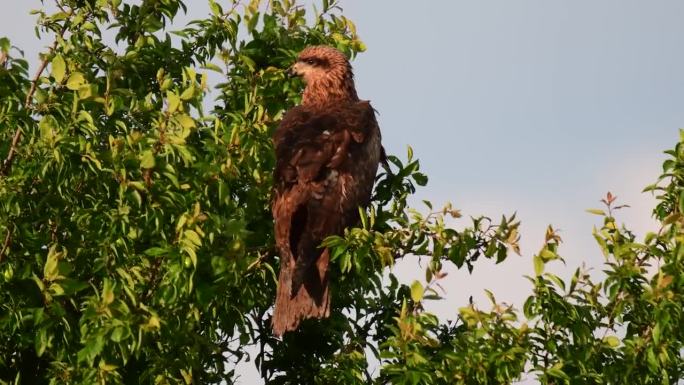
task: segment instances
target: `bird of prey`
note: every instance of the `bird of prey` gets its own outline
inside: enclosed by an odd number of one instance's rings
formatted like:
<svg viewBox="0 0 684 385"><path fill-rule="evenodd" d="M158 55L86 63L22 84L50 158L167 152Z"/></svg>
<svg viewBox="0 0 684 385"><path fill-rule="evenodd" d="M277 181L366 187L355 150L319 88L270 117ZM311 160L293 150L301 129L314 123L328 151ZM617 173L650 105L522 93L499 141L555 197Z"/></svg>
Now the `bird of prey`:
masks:
<svg viewBox="0 0 684 385"><path fill-rule="evenodd" d="M358 223L358 208L366 206L369 202L379 162L384 158L380 132L371 103L358 99L350 63L340 51L328 46L312 46L303 50L290 70L293 75L301 76L305 84L301 105L292 108L286 113L274 135L276 162L274 177L274 198L272 204L277 249L280 256L280 270L272 326L276 336L296 329L301 321L308 318L322 318L330 315L330 296L328 280L329 249L319 247L326 237L341 234L345 228Z"/></svg>

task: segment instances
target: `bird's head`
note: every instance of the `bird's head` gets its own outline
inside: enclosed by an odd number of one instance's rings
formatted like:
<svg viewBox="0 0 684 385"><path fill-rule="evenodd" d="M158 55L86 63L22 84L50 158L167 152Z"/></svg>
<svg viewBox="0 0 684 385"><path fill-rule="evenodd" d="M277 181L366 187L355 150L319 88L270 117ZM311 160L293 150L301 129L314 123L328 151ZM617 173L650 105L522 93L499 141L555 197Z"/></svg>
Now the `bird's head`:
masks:
<svg viewBox="0 0 684 385"><path fill-rule="evenodd" d="M300 76L306 84L303 104L317 104L321 105L333 100L348 99L353 100L357 99L356 92L354 86L352 68L346 56L336 49L328 46L311 46L304 49L299 55L296 62L288 69L291 75Z"/></svg>
<svg viewBox="0 0 684 385"><path fill-rule="evenodd" d="M299 55L296 62L291 66L289 71L293 75L302 77L307 84L321 80L325 80L329 78L337 78L341 79L351 75L351 67L346 57L341 52L334 48L327 46L312 46L304 49Z"/></svg>

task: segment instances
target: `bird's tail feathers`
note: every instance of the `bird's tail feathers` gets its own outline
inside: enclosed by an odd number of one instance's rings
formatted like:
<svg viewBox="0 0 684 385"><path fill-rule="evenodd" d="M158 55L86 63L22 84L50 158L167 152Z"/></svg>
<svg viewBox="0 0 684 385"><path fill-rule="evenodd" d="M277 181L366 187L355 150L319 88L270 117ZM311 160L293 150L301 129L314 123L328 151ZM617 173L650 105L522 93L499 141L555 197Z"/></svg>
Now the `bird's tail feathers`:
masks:
<svg viewBox="0 0 684 385"><path fill-rule="evenodd" d="M308 318L324 318L329 316L330 310L330 295L328 287L328 277L329 251L325 249L315 263L308 271L302 283L294 291L292 285L295 271L294 266L289 268L281 267L272 322L273 331L276 336L280 336L286 332L295 330L301 321Z"/></svg>

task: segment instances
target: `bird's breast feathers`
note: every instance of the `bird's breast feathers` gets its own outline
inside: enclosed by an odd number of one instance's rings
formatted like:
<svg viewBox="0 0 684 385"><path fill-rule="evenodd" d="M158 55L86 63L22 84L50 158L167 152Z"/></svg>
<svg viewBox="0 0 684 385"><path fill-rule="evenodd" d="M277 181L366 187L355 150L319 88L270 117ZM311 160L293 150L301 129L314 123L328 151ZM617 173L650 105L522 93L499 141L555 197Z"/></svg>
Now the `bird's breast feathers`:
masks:
<svg viewBox="0 0 684 385"><path fill-rule="evenodd" d="M345 197L360 199L361 196L351 197L350 191L360 184L362 196L370 193L368 185L372 186L380 157L380 134L375 117L374 111L368 102L358 102L319 111L311 111L301 107L292 108L284 118L274 136L276 151L276 167L275 178L276 190L282 193L296 185L306 185L313 198L319 198L333 188Z"/></svg>

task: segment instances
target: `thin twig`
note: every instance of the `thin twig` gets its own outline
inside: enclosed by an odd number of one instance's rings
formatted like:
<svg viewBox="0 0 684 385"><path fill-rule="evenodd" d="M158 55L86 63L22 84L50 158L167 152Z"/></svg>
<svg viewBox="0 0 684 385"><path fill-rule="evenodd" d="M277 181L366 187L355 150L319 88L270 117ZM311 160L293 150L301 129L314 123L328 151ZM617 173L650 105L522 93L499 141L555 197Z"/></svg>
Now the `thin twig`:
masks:
<svg viewBox="0 0 684 385"><path fill-rule="evenodd" d="M11 231L8 227L7 232L7 234L4 241L2 249L0 251L0 262L2 262L4 254L9 247L11 242Z"/></svg>
<svg viewBox="0 0 684 385"><path fill-rule="evenodd" d="M37 88L37 84L40 77L47 66L50 59L50 54L55 50L58 43L57 38L41 63L32 81L31 87L26 97L24 107L29 108L30 107L32 98Z"/></svg>
<svg viewBox="0 0 684 385"><path fill-rule="evenodd" d="M17 128L13 136L9 152L7 157L0 168L0 175L7 175L15 154L16 154L16 148L21 138L21 132L20 128Z"/></svg>
<svg viewBox="0 0 684 385"><path fill-rule="evenodd" d="M20 128L17 128L13 136L10 148L7 157L4 161L0 170L0 175L7 175L11 166L13 160L16 154L17 148L22 136L22 132ZM27 94L24 106L25 110L30 107L32 98L37 88L37 83L39 79L46 67L49 59L49 53L42 62L31 84L31 88ZM51 53L56 45L56 42L50 50Z"/></svg>
<svg viewBox="0 0 684 385"><path fill-rule="evenodd" d="M234 1L232 6L230 10L229 11L224 13L223 17L226 19L232 15L235 11L238 6L241 5L242 1L238 0L239 1Z"/></svg>

